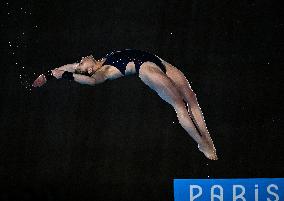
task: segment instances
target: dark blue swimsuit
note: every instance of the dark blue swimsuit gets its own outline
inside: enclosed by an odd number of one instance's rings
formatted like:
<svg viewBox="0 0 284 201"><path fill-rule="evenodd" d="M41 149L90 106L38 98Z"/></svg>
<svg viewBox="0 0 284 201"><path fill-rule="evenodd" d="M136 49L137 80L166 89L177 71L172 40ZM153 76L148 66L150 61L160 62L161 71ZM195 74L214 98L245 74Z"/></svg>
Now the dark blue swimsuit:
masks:
<svg viewBox="0 0 284 201"><path fill-rule="evenodd" d="M149 61L154 63L158 66L160 67L163 72L166 72L165 67L162 63L160 59L156 56L150 53L144 51L132 49L126 49L124 50L111 52L111 53L106 55L104 58L106 58L105 63L104 61L103 65L110 65L116 67L124 76L125 74L126 67L129 62L134 62L136 71L136 73L138 73L141 65L145 62Z"/></svg>

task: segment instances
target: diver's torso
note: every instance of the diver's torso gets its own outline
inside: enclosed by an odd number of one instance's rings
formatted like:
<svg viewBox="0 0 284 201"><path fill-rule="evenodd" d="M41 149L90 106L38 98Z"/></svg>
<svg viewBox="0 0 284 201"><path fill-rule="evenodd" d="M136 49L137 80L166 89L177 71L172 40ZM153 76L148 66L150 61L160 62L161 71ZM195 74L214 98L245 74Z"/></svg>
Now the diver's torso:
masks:
<svg viewBox="0 0 284 201"><path fill-rule="evenodd" d="M108 65L113 66L119 70L123 75L133 74L136 73L138 74L140 67L143 63L149 61L154 63L158 66L165 72L165 67L162 63L161 59L160 59L156 56L148 52L139 50L131 49L124 49L126 50L114 51L108 54L104 57L105 59L105 63L104 61L103 65Z"/></svg>

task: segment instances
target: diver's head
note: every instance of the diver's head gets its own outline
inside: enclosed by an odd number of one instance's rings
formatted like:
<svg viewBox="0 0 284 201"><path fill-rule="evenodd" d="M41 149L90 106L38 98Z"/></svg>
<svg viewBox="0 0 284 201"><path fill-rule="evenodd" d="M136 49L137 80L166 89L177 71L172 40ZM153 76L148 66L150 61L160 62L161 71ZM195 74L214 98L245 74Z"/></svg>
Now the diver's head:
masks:
<svg viewBox="0 0 284 201"><path fill-rule="evenodd" d="M87 74L91 75L95 73L96 70L102 66L100 65L99 65L98 61L95 60L91 54L90 56L84 57L83 56L78 66L76 67L75 72L75 73L82 74Z"/></svg>

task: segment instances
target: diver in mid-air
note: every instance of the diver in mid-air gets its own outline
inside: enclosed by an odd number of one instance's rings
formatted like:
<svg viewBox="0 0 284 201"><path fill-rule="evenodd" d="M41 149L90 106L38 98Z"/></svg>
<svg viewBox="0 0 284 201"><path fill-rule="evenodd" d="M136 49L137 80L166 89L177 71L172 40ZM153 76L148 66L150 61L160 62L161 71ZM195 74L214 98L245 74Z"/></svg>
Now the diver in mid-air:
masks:
<svg viewBox="0 0 284 201"><path fill-rule="evenodd" d="M61 78L75 81L82 84L95 85L103 82L107 80L112 80L124 76L136 73L145 84L155 91L161 98L172 106L176 112L180 124L193 139L197 142L199 150L203 152L208 159L217 160L216 150L205 123L203 115L195 94L183 73L175 67L157 56L145 51L129 49L119 51L115 51L98 60L94 59L92 55L91 56L83 57L79 63L68 64L49 71L41 75L34 81L33 86L35 87L39 87L46 83L49 80L54 78L59 79ZM185 102L187 103L188 109L186 107Z"/></svg>

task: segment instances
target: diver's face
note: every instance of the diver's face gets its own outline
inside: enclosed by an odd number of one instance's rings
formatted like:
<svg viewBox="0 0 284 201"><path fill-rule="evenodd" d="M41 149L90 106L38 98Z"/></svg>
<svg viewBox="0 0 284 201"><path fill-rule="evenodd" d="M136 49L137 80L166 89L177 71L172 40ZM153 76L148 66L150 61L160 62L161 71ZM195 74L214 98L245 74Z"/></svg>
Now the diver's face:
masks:
<svg viewBox="0 0 284 201"><path fill-rule="evenodd" d="M93 74L93 68L95 63L92 57L88 56L89 57L83 57L80 62L78 66L76 68L75 72L78 73L82 74L85 73Z"/></svg>

